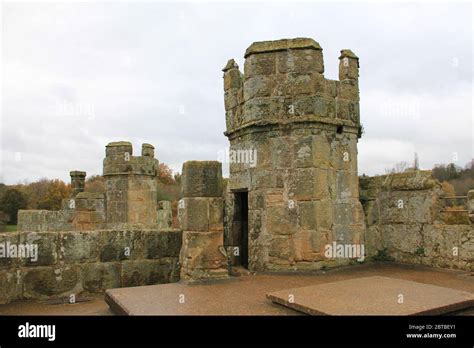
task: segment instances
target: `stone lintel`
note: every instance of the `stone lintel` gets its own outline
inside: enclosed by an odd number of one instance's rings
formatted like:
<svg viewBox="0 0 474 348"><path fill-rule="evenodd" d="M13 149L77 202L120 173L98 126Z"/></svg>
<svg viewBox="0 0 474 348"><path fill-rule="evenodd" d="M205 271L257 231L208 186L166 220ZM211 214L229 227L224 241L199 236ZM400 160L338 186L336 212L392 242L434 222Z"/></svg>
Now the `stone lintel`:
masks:
<svg viewBox="0 0 474 348"><path fill-rule="evenodd" d="M315 40L308 38L296 38L292 39L284 39L272 41L267 41L255 42L248 47L245 53L244 58L246 58L252 54L268 52L281 51L292 49L307 49L322 50L321 46Z"/></svg>

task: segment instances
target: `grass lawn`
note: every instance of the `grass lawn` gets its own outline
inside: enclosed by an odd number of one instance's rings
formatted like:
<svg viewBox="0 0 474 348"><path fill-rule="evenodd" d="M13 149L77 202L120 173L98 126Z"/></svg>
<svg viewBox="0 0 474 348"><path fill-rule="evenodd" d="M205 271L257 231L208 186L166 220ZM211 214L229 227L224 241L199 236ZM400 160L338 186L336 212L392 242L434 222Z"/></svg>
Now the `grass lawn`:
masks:
<svg viewBox="0 0 474 348"><path fill-rule="evenodd" d="M5 232L13 232L17 231L17 225L6 225L5 228Z"/></svg>

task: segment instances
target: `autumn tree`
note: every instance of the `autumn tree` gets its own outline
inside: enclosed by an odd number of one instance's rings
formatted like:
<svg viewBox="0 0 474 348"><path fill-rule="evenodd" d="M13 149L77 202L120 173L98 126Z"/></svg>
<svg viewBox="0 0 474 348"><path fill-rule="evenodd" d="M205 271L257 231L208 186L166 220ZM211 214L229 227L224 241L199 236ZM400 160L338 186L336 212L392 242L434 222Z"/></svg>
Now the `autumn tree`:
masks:
<svg viewBox="0 0 474 348"><path fill-rule="evenodd" d="M55 210L60 210L61 206L62 200L69 197L71 193L70 185L66 184L62 181L58 179L55 179L50 181L46 191L46 194L42 197L40 199L38 203L38 209Z"/></svg>
<svg viewBox="0 0 474 348"><path fill-rule="evenodd" d="M18 210L27 208L27 201L25 196L20 191L13 188L10 188L5 191L0 200L0 210L4 212L10 216L10 223L16 226L17 220Z"/></svg>
<svg viewBox="0 0 474 348"><path fill-rule="evenodd" d="M174 184L175 182L171 168L167 165L163 163L160 163L159 166L158 181L166 185Z"/></svg>
<svg viewBox="0 0 474 348"><path fill-rule="evenodd" d="M91 176L86 180L85 189L86 192L103 193L105 192L105 182L103 176L99 175L95 175Z"/></svg>

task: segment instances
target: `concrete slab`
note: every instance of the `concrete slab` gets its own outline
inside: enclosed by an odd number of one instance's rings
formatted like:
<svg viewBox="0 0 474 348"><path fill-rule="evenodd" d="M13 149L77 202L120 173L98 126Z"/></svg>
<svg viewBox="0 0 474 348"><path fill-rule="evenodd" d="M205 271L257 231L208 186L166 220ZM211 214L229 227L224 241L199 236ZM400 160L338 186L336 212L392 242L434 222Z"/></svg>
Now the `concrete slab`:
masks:
<svg viewBox="0 0 474 348"><path fill-rule="evenodd" d="M165 284L128 288L109 289L106 293L106 300L113 312L117 314L134 315L305 315L291 308L274 303L266 298L266 294L293 288L297 288L321 284L327 284L345 280L375 276L384 276L389 274L398 281L408 280L451 288L466 292L474 293L474 277L463 271L445 271L427 268L386 263L371 263L309 274L267 274L245 275L228 282L191 285L184 283ZM463 311L464 315L473 315L468 311ZM184 302L180 301L180 295L184 295Z"/></svg>
<svg viewBox="0 0 474 348"><path fill-rule="evenodd" d="M474 294L464 291L400 279L378 276L374 276L335 282L277 291L266 294L267 298L274 302L311 315L439 315L474 306Z"/></svg>

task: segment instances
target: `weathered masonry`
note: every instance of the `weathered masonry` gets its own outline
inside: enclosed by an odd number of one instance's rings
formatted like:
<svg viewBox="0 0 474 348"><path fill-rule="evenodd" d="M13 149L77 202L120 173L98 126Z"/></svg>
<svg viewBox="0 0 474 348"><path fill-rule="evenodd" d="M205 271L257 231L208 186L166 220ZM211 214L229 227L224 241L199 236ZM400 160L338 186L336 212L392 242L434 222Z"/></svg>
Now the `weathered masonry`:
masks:
<svg viewBox="0 0 474 348"><path fill-rule="evenodd" d="M62 210L58 211L36 210L20 210L18 217L18 231L57 231L80 230L93 230L111 228L125 228L131 225L136 227L165 228L171 227L171 207L169 202L158 202L157 191L157 178L159 167L159 161L154 158L154 147L149 144L143 144L141 156L133 156L133 148L131 143L126 141L110 142L106 147L106 156L103 161L103 176L105 180L105 193L84 192L86 172L80 171L70 171L71 178L72 196L62 201Z"/></svg>
<svg viewBox="0 0 474 348"><path fill-rule="evenodd" d="M179 229L171 228L173 218L170 202L158 201L156 183L159 168L152 144L142 144L141 156L133 156L132 143L123 141L108 143L103 164L105 193L85 192L85 171L70 171L72 195L63 201L61 211L21 210L18 217L18 233L0 233L0 251L11 245L38 245L38 261L22 257L0 259L0 303L23 298L43 298L90 292L99 292L108 288L183 281L221 280L240 273L231 266L239 265L252 271L310 271L374 259L474 271L474 189L463 197L465 207L451 209L438 181L433 179L430 171L415 171L359 179L357 172L357 142L362 134L359 109L359 58L349 50L341 50L338 80L326 80L321 46L311 38L254 42L245 53L244 73L240 72L235 60L230 59L224 69L224 97L226 116L226 134L230 143L230 176L227 182L222 178L222 164L216 161L188 161L183 164L181 183L182 194L178 206ZM335 245L360 248L362 259L348 255L332 257L326 254L326 247Z"/></svg>
<svg viewBox="0 0 474 348"><path fill-rule="evenodd" d="M243 75L234 60L230 59L224 69L224 83L227 136L230 142L230 172L226 206L228 215L225 237L226 247L239 248L240 252L234 262L247 266L251 270L317 270L324 266L344 264L350 260L329 260L324 257L324 246L334 242L342 244L362 243L365 228L363 211L359 199L357 168L357 142L361 134L358 81L359 71L359 58L349 50L341 50L338 81L325 79L322 49L313 39L299 39L255 42L246 50Z"/></svg>

